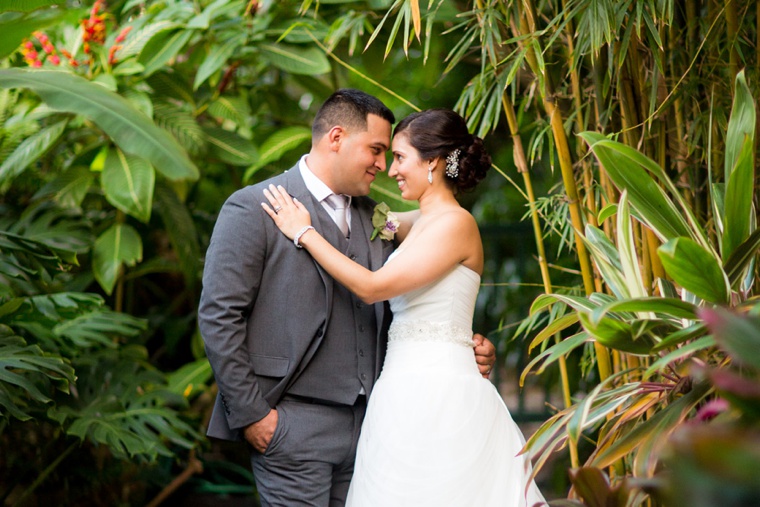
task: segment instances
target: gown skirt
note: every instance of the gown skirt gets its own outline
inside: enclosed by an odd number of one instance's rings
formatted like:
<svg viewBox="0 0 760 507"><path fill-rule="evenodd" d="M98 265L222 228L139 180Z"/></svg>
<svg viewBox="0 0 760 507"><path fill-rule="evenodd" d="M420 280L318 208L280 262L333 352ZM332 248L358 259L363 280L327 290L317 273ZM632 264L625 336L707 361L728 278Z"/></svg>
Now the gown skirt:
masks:
<svg viewBox="0 0 760 507"><path fill-rule="evenodd" d="M414 340L414 335L389 343L383 370L373 389L360 436L354 473L349 492L347 505L354 507L531 507L544 500L534 482L528 480L531 472L529 458L520 454L525 441L496 388L479 374L472 347L449 341Z"/></svg>

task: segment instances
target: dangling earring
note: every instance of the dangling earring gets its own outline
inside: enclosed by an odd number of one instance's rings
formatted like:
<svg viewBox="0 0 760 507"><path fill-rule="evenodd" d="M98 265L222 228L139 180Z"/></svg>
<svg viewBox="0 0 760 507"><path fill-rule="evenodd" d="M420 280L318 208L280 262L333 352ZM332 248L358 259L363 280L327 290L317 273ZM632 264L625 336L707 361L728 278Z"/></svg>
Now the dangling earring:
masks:
<svg viewBox="0 0 760 507"><path fill-rule="evenodd" d="M433 182L433 177L432 173L433 169L432 165L429 165L428 177L427 178L429 183L432 184Z"/></svg>

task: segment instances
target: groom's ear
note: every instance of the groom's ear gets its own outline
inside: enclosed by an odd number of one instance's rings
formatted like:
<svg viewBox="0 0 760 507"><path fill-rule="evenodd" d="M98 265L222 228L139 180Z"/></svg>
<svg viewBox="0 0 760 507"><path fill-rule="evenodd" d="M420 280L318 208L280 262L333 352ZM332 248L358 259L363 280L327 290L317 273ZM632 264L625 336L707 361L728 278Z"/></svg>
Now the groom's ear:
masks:
<svg viewBox="0 0 760 507"><path fill-rule="evenodd" d="M331 128L326 135L329 146L332 151L337 151L337 150L342 142L347 136L347 131L342 126L336 125Z"/></svg>

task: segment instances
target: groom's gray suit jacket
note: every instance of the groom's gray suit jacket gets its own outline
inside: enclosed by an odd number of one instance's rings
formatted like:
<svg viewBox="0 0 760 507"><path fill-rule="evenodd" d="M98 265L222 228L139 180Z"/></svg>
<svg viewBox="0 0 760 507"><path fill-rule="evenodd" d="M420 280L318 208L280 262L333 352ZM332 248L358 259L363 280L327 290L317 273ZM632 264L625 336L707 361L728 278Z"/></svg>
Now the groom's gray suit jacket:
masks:
<svg viewBox="0 0 760 507"><path fill-rule="evenodd" d="M282 186L309 209L314 227L321 233L330 225L307 188L297 167L262 183L236 191L225 203L215 226L206 257L199 311L199 325L219 390L208 430L209 436L230 440L241 440L241 429L267 415L308 366L320 346L332 312L334 281L304 250L298 249L279 230L260 205L266 201L262 191L271 183ZM371 219L375 202L366 197L352 198L351 210L358 218L359 230L352 229L352 238L362 234L369 245L369 269L378 270L394 248L390 242L378 239L368 241L372 230ZM379 373L382 364L390 315L386 303L376 303L374 307L377 326L375 349L375 372Z"/></svg>

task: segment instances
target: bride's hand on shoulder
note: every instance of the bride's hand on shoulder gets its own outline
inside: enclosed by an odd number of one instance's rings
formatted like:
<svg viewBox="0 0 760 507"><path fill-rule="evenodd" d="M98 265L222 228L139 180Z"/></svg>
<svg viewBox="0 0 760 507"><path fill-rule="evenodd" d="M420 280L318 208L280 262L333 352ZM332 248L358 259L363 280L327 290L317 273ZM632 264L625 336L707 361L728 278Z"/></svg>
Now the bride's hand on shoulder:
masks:
<svg viewBox="0 0 760 507"><path fill-rule="evenodd" d="M292 198L282 186L275 186L270 184L263 192L269 203L261 203L263 209L273 220L277 226L291 241L303 228L311 225L311 220L309 212L304 205L294 198Z"/></svg>

